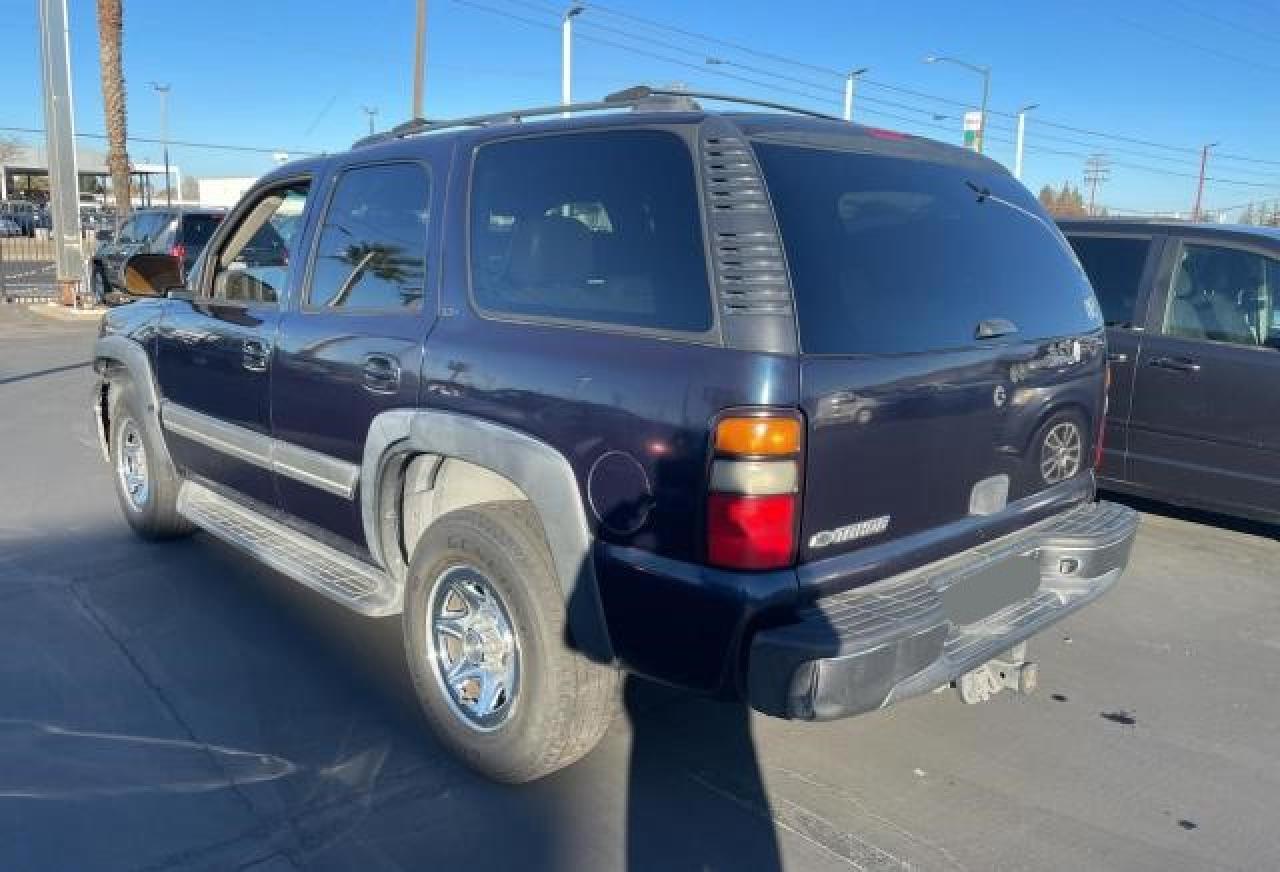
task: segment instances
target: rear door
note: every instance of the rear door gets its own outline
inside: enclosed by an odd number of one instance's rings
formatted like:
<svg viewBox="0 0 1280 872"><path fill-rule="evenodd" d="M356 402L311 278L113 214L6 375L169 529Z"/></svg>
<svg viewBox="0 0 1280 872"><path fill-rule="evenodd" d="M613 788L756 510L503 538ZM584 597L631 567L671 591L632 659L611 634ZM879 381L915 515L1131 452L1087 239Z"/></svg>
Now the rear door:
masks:
<svg viewBox="0 0 1280 872"><path fill-rule="evenodd" d="M1108 356L1111 373L1104 455L1099 470L1099 478L1123 481L1127 479L1128 423L1131 409L1136 366L1142 344L1151 287L1158 269L1165 239L1163 234L1121 234L1084 232L1069 234L1069 240L1090 280L1101 309L1107 330Z"/></svg>
<svg viewBox="0 0 1280 872"><path fill-rule="evenodd" d="M277 456L277 483L287 512L359 546L364 540L356 481L370 424L382 410L414 407L418 401L424 339L435 319L435 297L427 255L432 214L438 214L430 165L416 160L347 166L334 176L321 224L317 227L309 276L299 303L283 319L272 393L272 414Z"/></svg>
<svg viewBox="0 0 1280 872"><path fill-rule="evenodd" d="M1251 245L1185 237L1171 243L1164 281L1138 361L1133 407L1130 419L1130 473L1133 482L1175 500L1239 511L1280 512L1280 326L1276 304L1280 291L1280 258L1274 250Z"/></svg>
<svg viewBox="0 0 1280 872"><path fill-rule="evenodd" d="M860 149L812 148L761 139L755 144L778 217L795 292L802 351L802 402L809 424L801 546L802 561L915 536L954 548L992 533L1008 504L1044 489L1030 444L1056 410L1074 409L1083 441L1072 476L1088 475L1087 444L1097 424L1102 399L1103 333L1096 301L1065 240L1024 188L989 162L947 154L948 163L936 163L859 143Z"/></svg>

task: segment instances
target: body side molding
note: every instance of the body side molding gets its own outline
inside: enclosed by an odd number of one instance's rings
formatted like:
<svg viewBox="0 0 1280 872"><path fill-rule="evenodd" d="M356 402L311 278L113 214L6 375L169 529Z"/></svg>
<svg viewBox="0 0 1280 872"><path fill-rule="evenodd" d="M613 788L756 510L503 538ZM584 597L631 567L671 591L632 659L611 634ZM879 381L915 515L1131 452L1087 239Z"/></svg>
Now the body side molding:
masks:
<svg viewBox="0 0 1280 872"><path fill-rule="evenodd" d="M395 409L381 413L373 420L366 442L361 477L366 483L380 482L386 460L398 454L432 454L462 460L490 470L510 480L527 495L537 511L545 533L568 612L569 624L575 646L593 660L612 663L613 657L595 575L592 551L593 539L575 474L567 459L553 447L528 435L475 417L438 410ZM361 510L367 544L380 565L387 565L381 546L377 488L369 485L361 490Z"/></svg>
<svg viewBox="0 0 1280 872"><path fill-rule="evenodd" d="M163 401L161 409L161 419L165 429L240 460L291 478L346 499L353 499L361 471L356 465L213 417L169 401Z"/></svg>

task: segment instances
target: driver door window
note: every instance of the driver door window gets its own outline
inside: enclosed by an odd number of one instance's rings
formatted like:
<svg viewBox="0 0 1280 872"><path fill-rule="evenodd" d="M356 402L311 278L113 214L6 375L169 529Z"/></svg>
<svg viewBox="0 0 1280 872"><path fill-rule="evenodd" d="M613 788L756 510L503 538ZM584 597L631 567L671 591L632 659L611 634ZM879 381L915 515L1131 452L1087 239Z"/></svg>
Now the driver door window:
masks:
<svg viewBox="0 0 1280 872"><path fill-rule="evenodd" d="M212 262L215 270L212 282L211 297L216 300L246 303L277 303L287 287L290 267L293 262L310 182L300 181L268 192L253 205L230 234Z"/></svg>
<svg viewBox="0 0 1280 872"><path fill-rule="evenodd" d="M1189 339L1207 340L1254 347L1280 345L1275 308L1275 297L1280 275L1280 262L1248 251L1214 246L1184 244L1173 277L1162 326L1165 335Z"/></svg>

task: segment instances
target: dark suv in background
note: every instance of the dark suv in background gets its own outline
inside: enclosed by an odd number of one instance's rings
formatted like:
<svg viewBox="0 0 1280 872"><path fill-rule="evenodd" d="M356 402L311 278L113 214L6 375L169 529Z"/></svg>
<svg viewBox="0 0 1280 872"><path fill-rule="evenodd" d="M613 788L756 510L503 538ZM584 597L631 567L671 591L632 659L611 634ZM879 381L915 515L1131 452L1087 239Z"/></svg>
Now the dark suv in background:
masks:
<svg viewBox="0 0 1280 872"><path fill-rule="evenodd" d="M363 615L401 614L407 659L425 712L445 744L487 775L512 782L540 777L588 752L610 725L623 671L746 702L778 718L825 719L866 712L955 681L967 702L1036 684L1023 640L1104 593L1123 571L1138 521L1132 509L1094 501L1093 463L1104 415L1106 356L1098 305L1068 245L1033 197L995 162L955 147L802 112L708 112L689 95L638 87L547 121L561 106L444 122L415 121L335 155L285 165L259 181L215 232L188 290L111 311L96 347L95 414L125 517L145 537L176 536L200 527Z"/></svg>
<svg viewBox="0 0 1280 872"><path fill-rule="evenodd" d="M1280 523L1280 230L1275 228L1113 220L1063 221L1063 228L1089 275L1106 319L1113 373L1106 450L1100 476L1105 487L1273 523Z"/></svg>
<svg viewBox="0 0 1280 872"><path fill-rule="evenodd" d="M126 283L126 270L131 259L141 255L166 255L173 258L178 270L174 284L181 284L195 263L225 214L223 210L177 207L134 210L116 233L106 227L97 231L99 244L93 258L91 280L94 297L102 301L115 292L129 293Z"/></svg>

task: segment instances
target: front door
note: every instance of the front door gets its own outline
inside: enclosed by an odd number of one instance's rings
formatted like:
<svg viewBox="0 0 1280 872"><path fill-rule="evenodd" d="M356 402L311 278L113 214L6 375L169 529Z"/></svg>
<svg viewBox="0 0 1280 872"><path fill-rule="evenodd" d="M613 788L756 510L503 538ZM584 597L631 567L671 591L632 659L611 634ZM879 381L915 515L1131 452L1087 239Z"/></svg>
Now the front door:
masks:
<svg viewBox="0 0 1280 872"><path fill-rule="evenodd" d="M239 209L213 243L192 300L170 300L158 338L157 369L165 404L161 415L175 462L185 471L271 506L278 503L272 470L269 394L281 302L285 300L292 270L288 249L309 190L309 180L298 180L269 188Z"/></svg>
<svg viewBox="0 0 1280 872"><path fill-rule="evenodd" d="M271 392L277 456L277 484L285 509L292 515L358 547L364 544L359 497L359 468L369 427L376 414L391 408L413 408L418 400L424 341L434 320L436 306L428 255L431 214L437 214L429 166L416 160L346 167L334 177L322 223L317 228L312 262L303 293L283 319Z"/></svg>
<svg viewBox="0 0 1280 872"><path fill-rule="evenodd" d="M1280 512L1280 325L1275 303L1280 292L1280 260L1264 250L1183 238L1170 254L1172 275L1153 314L1153 322L1139 355L1130 425L1130 472L1133 483L1185 500L1238 511Z"/></svg>

